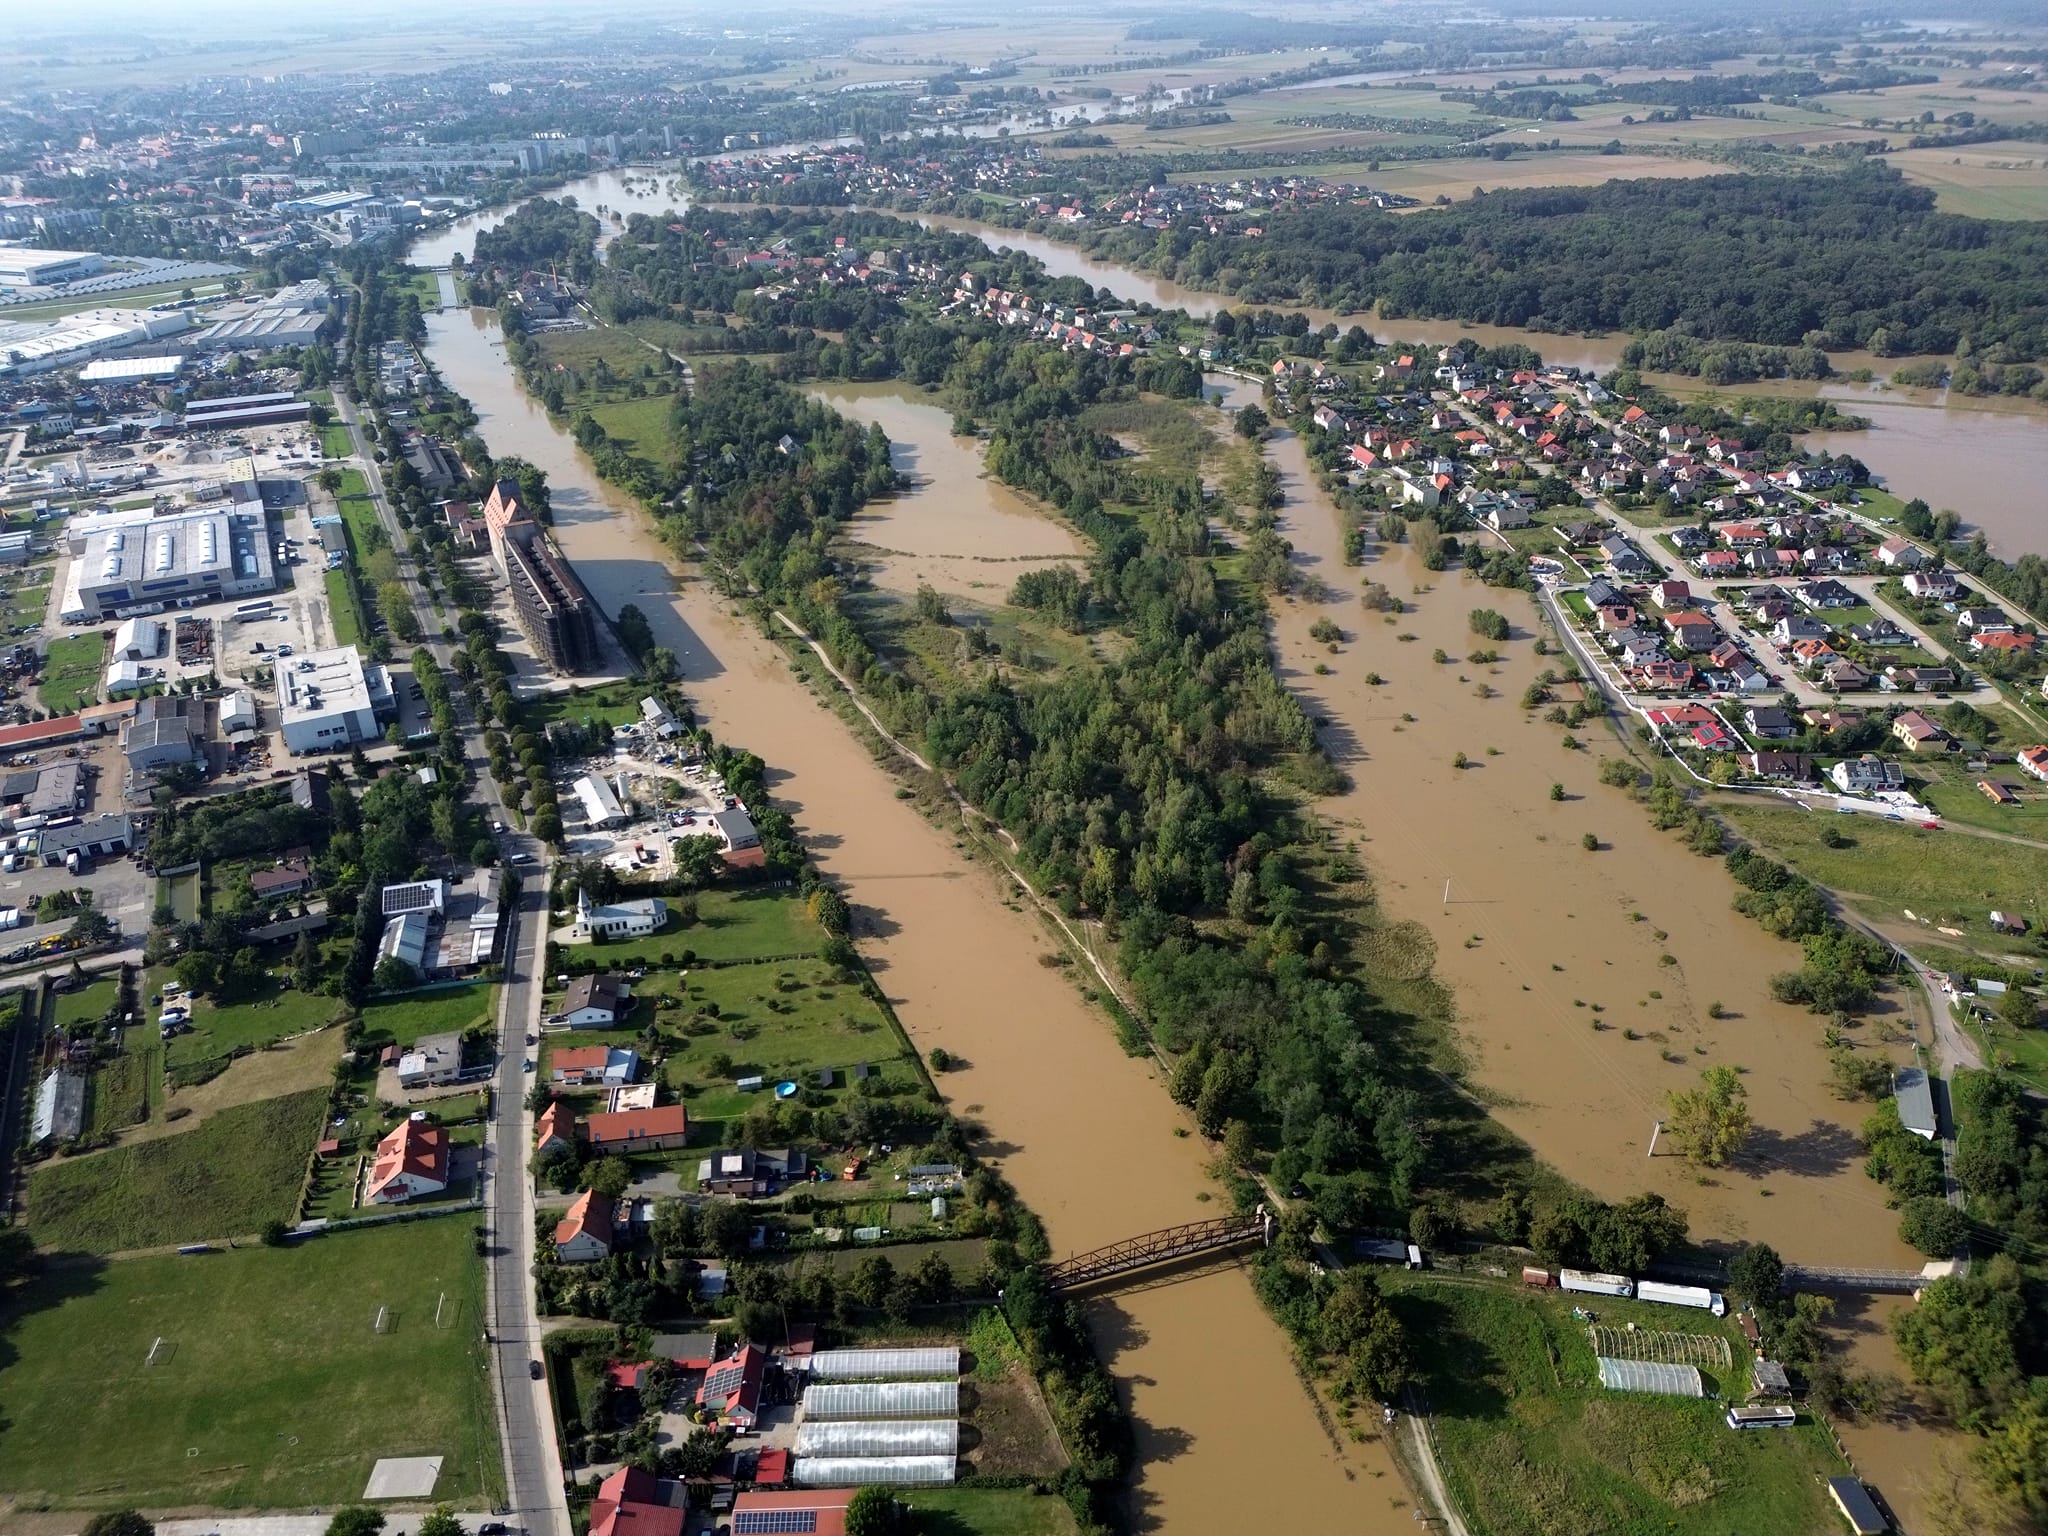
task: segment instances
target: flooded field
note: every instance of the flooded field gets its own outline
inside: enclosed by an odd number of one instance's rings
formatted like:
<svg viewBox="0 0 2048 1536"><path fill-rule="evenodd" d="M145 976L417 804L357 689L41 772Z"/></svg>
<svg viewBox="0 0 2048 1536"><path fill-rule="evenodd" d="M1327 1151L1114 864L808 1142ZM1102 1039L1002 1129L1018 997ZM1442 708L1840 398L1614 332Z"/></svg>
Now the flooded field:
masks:
<svg viewBox="0 0 2048 1536"><path fill-rule="evenodd" d="M1880 1489L1909 1533L1944 1528L1934 1516L1949 1503L1952 1471L1966 1465L1972 1439L1938 1422L1916 1395L1910 1395L1899 1413L1888 1419L1840 1419L1835 1427L1860 1475ZM1889 1331L1892 1318L1914 1305L1911 1297L1902 1294L1840 1298L1827 1336L1840 1350L1845 1367L1854 1375L1885 1375L1906 1379L1907 1373Z"/></svg>
<svg viewBox="0 0 2048 1536"><path fill-rule="evenodd" d="M912 595L921 584L981 603L1001 603L1018 575L1035 565L1086 553L1078 538L1032 502L985 474L976 439L952 435L950 413L895 384L815 386L809 393L848 417L881 426L890 438L892 463L912 480L911 488L891 501L869 505L849 526L849 537L865 546L878 587Z"/></svg>
<svg viewBox="0 0 2048 1536"><path fill-rule="evenodd" d="M921 1052L940 1045L964 1063L941 1081L960 1112L986 1129L985 1150L1045 1221L1056 1250L1066 1254L1214 1212L1199 1142L1175 1135L1182 1122L1153 1070L1121 1053L1105 1018L1083 1000L1064 972L1039 963L1050 947L1033 919L1005 909L1004 887L895 794L895 783L794 677L782 653L727 612L706 585L678 573L630 503L605 486L506 369L494 316L456 312L429 317L429 355L448 383L474 404L487 445L522 454L548 473L560 542L605 610L636 602L682 665L686 689L717 735L759 752L772 766L771 784L818 858L854 903L861 946ZM1253 1529L1270 1517L1272 1485L1286 1487L1288 1514L1303 1523L1378 1536L1414 1529L1406 1491L1383 1445L1333 1441L1293 1374L1288 1344L1232 1265L1095 1302L1091 1313L1138 1421L1140 1472L1133 1496L1142 1529L1191 1533Z"/></svg>
<svg viewBox="0 0 2048 1536"><path fill-rule="evenodd" d="M1854 1131L1865 1111L1831 1096L1821 1020L1771 1000L1767 978L1799 964L1799 953L1730 909L1734 886L1723 868L1652 828L1642 808L1596 780L1600 752L1566 749L1562 730L1517 706L1538 670L1534 600L1450 573L1429 573L1400 545L1367 572L1343 568L1336 511L1313 483L1300 442L1283 433L1270 445L1289 497L1281 519L1304 577L1328 583L1332 599L1281 601L1274 630L1282 674L1326 726L1324 739L1355 785L1321 809L1358 843L1394 915L1424 922L1438 941L1437 975L1452 989L1474 1083L1538 1156L1608 1199L1654 1190L1688 1211L1697 1237L1773 1243L1789 1259L1864 1267L1918 1267L1862 1163ZM1701 1176L1676 1156L1646 1154L1668 1090L1692 1086L1706 1065L1741 1069L1758 1129L1740 1166ZM1514 635L1493 667L1456 661L1480 643L1466 621L1475 606L1506 614ZM1362 608L1356 593L1368 574L1410 606L1392 624ZM1317 617L1333 617L1347 637L1335 656L1307 633ZM1887 1021L1880 1017L1856 1031L1874 1049Z"/></svg>

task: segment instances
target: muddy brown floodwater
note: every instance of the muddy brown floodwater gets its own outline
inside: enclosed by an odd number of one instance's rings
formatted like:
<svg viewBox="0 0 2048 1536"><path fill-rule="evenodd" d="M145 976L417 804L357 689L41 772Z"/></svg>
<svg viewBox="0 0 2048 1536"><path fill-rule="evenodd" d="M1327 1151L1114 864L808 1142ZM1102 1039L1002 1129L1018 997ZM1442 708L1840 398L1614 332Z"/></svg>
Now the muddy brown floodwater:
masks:
<svg viewBox="0 0 2048 1536"><path fill-rule="evenodd" d="M1278 602L1274 628L1281 673L1324 724L1324 739L1354 786L1321 808L1358 842L1392 914L1426 923L1438 943L1438 975L1451 987L1473 1082L1540 1158L1608 1199L1655 1190L1688 1212L1698 1237L1770 1242L1790 1260L1855 1267L1918 1268L1876 1186L1863 1173L1855 1131L1864 1111L1832 1097L1820 1020L1772 1000L1767 978L1798 965L1800 954L1730 909L1735 887L1722 866L1651 827L1642 808L1596 780L1601 753L1564 748L1561 731L1518 703L1544 662L1533 654L1538 612L1527 594L1487 588L1459 573L1428 573L1403 544L1365 571L1344 568L1339 520L1293 434L1277 433L1268 448L1286 483L1282 524L1302 576L1331 594ZM1706 1065L1740 1068L1757 1128L1739 1166L1702 1176L1676 1155L1646 1156L1668 1090L1692 1086ZM1469 631L1467 613L1480 606L1504 613L1514 628L1497 666L1432 662L1435 649L1457 659L1484 643ZM1410 605L1392 624L1363 608L1357 593L1368 576ZM1346 635L1335 656L1307 632L1327 615ZM1224 393L1231 407L1257 397L1256 386L1232 380ZM1873 1019L1855 1033L1874 1043L1882 1026Z"/></svg>
<svg viewBox="0 0 2048 1536"><path fill-rule="evenodd" d="M1903 1530L1919 1533L1936 1528L1935 1512L1949 1502L1954 1474L1967 1466L1973 1440L1936 1418L1918 1392L1909 1392L1899 1412L1885 1419L1838 1419L1834 1426L1859 1475L1879 1489L1900 1519ZM1889 1330L1892 1319L1915 1304L1906 1294L1839 1297L1834 1317L1825 1332L1840 1350L1845 1368L1858 1375L1875 1374L1906 1378L1907 1374Z"/></svg>
<svg viewBox="0 0 2048 1536"><path fill-rule="evenodd" d="M921 1052L940 1045L964 1064L941 1081L958 1112L986 1128L985 1151L1045 1222L1057 1252L1073 1252L1216 1212L1200 1152L1151 1067L1122 1054L1104 1017L1084 1002L1063 971L1039 963L1053 948L1033 920L1008 910L994 875L963 857L954 838L895 797L895 782L795 678L783 653L727 611L707 586L678 572L633 505L609 488L510 375L492 315L457 311L430 317L428 353L446 381L475 406L482 438L495 452L522 454L548 473L559 541L607 613L633 601L680 660L688 692L718 736L757 751L771 766L772 793L792 812L810 849L855 905L862 950ZM1325 1432L1313 1401L1294 1378L1287 1340L1257 1304L1244 1273L1231 1265L1092 1302L1089 1313L1137 1420L1139 1468L1132 1497L1143 1529L1195 1533L1255 1530L1271 1521L1275 1488L1292 1523L1375 1536L1414 1529L1406 1489L1382 1443L1342 1444Z"/></svg>
<svg viewBox="0 0 2048 1536"><path fill-rule="evenodd" d="M892 384L815 386L809 393L849 418L881 426L890 438L892 463L913 480L911 488L891 500L873 503L848 524L848 537L870 547L878 587L913 594L920 584L982 603L1003 603L1018 574L1035 566L1086 553L1077 537L1033 502L985 475L977 439L952 435L950 413Z"/></svg>

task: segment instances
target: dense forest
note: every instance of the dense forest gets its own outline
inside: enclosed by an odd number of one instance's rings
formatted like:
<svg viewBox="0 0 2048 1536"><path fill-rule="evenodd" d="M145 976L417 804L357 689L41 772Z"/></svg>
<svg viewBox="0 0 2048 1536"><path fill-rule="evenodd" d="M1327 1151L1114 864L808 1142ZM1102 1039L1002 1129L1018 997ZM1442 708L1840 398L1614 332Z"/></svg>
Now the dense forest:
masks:
<svg viewBox="0 0 2048 1536"><path fill-rule="evenodd" d="M1967 218L1935 212L1934 194L1872 164L1835 176L1787 177L1743 174L1686 180L1615 181L1597 187L1506 190L1404 218L1357 207L1311 207L1267 218L1258 241L1211 239L1191 230L1101 229L1083 238L1091 253L1139 265L1170 279L1259 302L1316 304L1345 310L1470 321L1559 332L1676 332L1700 342L1746 343L1782 349L1866 349L1883 355L1950 354L1963 344L2000 362L2048 354L2048 225Z"/></svg>

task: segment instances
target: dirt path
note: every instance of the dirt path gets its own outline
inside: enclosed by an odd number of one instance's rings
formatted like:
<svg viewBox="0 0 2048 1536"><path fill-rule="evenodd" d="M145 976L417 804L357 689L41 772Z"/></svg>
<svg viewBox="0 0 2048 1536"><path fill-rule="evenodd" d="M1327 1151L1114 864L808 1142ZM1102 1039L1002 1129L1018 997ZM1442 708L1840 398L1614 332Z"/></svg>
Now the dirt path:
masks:
<svg viewBox="0 0 2048 1536"><path fill-rule="evenodd" d="M1405 1463L1418 1477L1446 1532L1451 1536L1471 1536L1462 1518L1449 1496L1426 1422L1420 1414L1403 1414L1398 1432L1406 1453Z"/></svg>

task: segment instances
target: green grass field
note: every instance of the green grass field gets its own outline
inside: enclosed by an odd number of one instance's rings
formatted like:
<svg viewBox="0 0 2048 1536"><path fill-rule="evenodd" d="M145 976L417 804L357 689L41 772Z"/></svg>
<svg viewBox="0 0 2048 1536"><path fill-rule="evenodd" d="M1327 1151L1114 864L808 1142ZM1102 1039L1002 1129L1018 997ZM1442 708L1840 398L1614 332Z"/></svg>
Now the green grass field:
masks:
<svg viewBox="0 0 2048 1536"><path fill-rule="evenodd" d="M663 1023L679 1029L707 1004L717 1006L713 1032L694 1036L680 1034L665 1067L666 1079L688 1105L693 1122L736 1119L763 1102L762 1094L739 1092L733 1085L737 1078L761 1074L770 1084L787 1078L802 1084L801 1102L809 1105L830 1104L848 1091L845 1070L862 1061L884 1079L900 1084L917 1082L917 1068L888 1020L857 986L838 981L822 962L808 961L699 969L691 973L677 1006L656 1013ZM834 1087L823 1091L814 1084L815 1073L826 1067L839 1069ZM730 1060L726 1070L714 1069L713 1060L722 1055ZM674 977L650 978L649 988L657 981L673 983Z"/></svg>
<svg viewBox="0 0 2048 1536"><path fill-rule="evenodd" d="M1964 770L1938 776L1921 788L1920 797L1946 820L2048 842L2048 788L2007 764L1983 774L1972 774ZM2018 797L2018 805L1998 805L1974 786L1980 777L2003 783Z"/></svg>
<svg viewBox="0 0 2048 1536"><path fill-rule="evenodd" d="M363 637L355 608L355 589L349 573L346 569L327 569L322 573L329 615L337 647L360 644Z"/></svg>
<svg viewBox="0 0 2048 1536"><path fill-rule="evenodd" d="M408 1047L422 1035L463 1029L496 1019L496 986L480 982L402 996L396 999L368 1004L362 1012L366 1041L376 1043L394 1042Z"/></svg>
<svg viewBox="0 0 2048 1536"><path fill-rule="evenodd" d="M353 443L349 430L345 424L338 422L330 422L321 428L322 453L329 459L348 458L353 452Z"/></svg>
<svg viewBox="0 0 2048 1536"><path fill-rule="evenodd" d="M159 880L158 903L170 907L176 922L197 922L201 915L202 881L200 872L195 869L183 875Z"/></svg>
<svg viewBox="0 0 2048 1536"><path fill-rule="evenodd" d="M1570 1317L1570 1297L1489 1286L1391 1280L1388 1287L1411 1336L1429 1340L1420 1353L1447 1481L1473 1532L1493 1536L1553 1536L1556 1532L1600 1530L1614 1536L1704 1536L1754 1530L1818 1532L1830 1528L1823 1479L1843 1470L1821 1427L1809 1422L1789 1432L1747 1433L1726 1429L1722 1406L1708 1400L1608 1392L1600 1386L1588 1330ZM1601 1323L1731 1337L1733 1378L1746 1371L1747 1351L1735 1329L1706 1315L1598 1298Z"/></svg>
<svg viewBox="0 0 2048 1536"><path fill-rule="evenodd" d="M337 509L347 528L352 548L359 563L364 560L372 549L379 547L385 542L367 480L362 470L351 467L341 470L341 482L336 492Z"/></svg>
<svg viewBox="0 0 2048 1536"><path fill-rule="evenodd" d="M573 953L590 955L611 968L661 962L665 954L678 963L686 951L707 962L746 961L815 953L823 942L823 932L811 921L800 900L780 893L708 891L698 894L698 922L684 926L673 914L665 927L654 934L592 947L576 946Z"/></svg>
<svg viewBox="0 0 2048 1536"><path fill-rule="evenodd" d="M1060 1498L1023 1489L956 1488L907 1489L902 1498L916 1511L916 1530L923 1536L1070 1536L1077 1529L1071 1512Z"/></svg>
<svg viewBox="0 0 2048 1536"><path fill-rule="evenodd" d="M342 1009L337 999L322 994L303 992L283 986L283 979L273 973L266 988L256 996L224 1006L209 998L200 998L193 1009L191 1033L181 1033L170 1042L169 1063L172 1068L246 1048L259 1048L332 1022ZM163 977L155 977L151 990L161 986Z"/></svg>
<svg viewBox="0 0 2048 1536"><path fill-rule="evenodd" d="M204 1506L243 1509L331 1507L360 1498L374 1461L384 1455L438 1454L445 1457L434 1497L460 1505L480 1506L497 1493L501 1466L480 1343L483 1280L467 1220L453 1217L334 1235L281 1249L259 1248L56 1270L38 1282L4 1321L9 1410L0 1421L0 1491L23 1504L78 1509ZM372 1325L381 1306L394 1326L379 1334Z"/></svg>
<svg viewBox="0 0 2048 1536"><path fill-rule="evenodd" d="M53 1022L60 1029L84 1023L98 1023L115 1007L119 994L118 978L108 975L93 980L89 985L55 995L53 1006Z"/></svg>
<svg viewBox="0 0 2048 1536"><path fill-rule="evenodd" d="M29 1180L27 1224L38 1246L47 1250L106 1253L254 1234L271 1218L291 1219L304 1171L328 1098L323 1089L221 1110L194 1130L76 1158L53 1160L35 1169Z"/></svg>
<svg viewBox="0 0 2048 1536"><path fill-rule="evenodd" d="M1810 879L1845 894L1872 915L1894 920L1905 908L1981 938L1989 936L1988 911L1997 908L2035 914L2042 891L2043 855L2039 849L1948 831L1932 831L1866 816L1842 817L1762 805L1742 804L1719 807L1744 838L1785 860ZM1819 839L1826 828L1844 835L1850 846L1829 849Z"/></svg>
<svg viewBox="0 0 2048 1536"><path fill-rule="evenodd" d="M526 713L538 724L565 721L583 724L602 723L616 726L639 721L639 702L651 692L647 685L629 679L595 686L577 685L567 690L551 690L530 701Z"/></svg>
<svg viewBox="0 0 2048 1536"><path fill-rule="evenodd" d="M102 685L107 645L102 634L95 632L56 638L50 642L39 692L44 708L53 714L69 714L98 699Z"/></svg>
<svg viewBox="0 0 2048 1536"><path fill-rule="evenodd" d="M677 461L669 427L672 400L666 393L634 399L622 398L593 406L590 413L609 436L628 452L661 465L674 467Z"/></svg>

